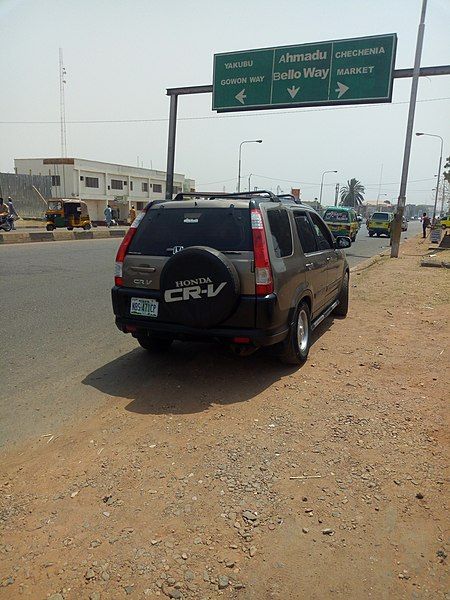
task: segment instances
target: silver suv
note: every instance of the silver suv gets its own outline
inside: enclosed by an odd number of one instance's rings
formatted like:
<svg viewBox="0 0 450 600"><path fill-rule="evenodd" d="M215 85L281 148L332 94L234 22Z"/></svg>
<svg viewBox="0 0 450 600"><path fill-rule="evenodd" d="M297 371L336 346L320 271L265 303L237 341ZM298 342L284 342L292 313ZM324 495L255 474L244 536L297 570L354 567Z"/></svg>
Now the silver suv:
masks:
<svg viewBox="0 0 450 600"><path fill-rule="evenodd" d="M122 331L132 334L143 348L152 351L167 349L174 340L211 340L224 341L243 355L263 346L274 346L283 361L290 364L299 364L306 360L311 342L311 331L330 313L345 317L348 307L349 269L343 249L350 246L350 237L334 238L320 216L312 209L295 201L292 196L276 196L269 192L258 191L253 193L227 194L209 194L203 193L179 194L172 200L150 202L144 212L139 214L123 240L117 254L115 266L115 285L111 292L117 327Z"/></svg>

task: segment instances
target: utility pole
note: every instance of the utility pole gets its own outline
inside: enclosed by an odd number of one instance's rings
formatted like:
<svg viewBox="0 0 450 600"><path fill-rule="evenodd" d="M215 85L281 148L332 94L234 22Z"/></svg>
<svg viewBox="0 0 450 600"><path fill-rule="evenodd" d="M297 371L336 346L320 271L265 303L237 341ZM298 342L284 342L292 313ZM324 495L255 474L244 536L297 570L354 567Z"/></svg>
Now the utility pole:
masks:
<svg viewBox="0 0 450 600"><path fill-rule="evenodd" d="M65 98L64 87L66 83L66 72L63 61L63 52L62 48L59 48L59 75L60 97L60 126L61 148L61 157L63 158L67 156L67 149L66 128L65 105Z"/></svg>
<svg viewBox="0 0 450 600"><path fill-rule="evenodd" d="M339 194L340 184L338 183L336 183L335 190L335 199L334 206L337 206Z"/></svg>
<svg viewBox="0 0 450 600"><path fill-rule="evenodd" d="M442 190L441 209L441 215L445 214L444 213L444 208L446 192L446 181L444 177L442 177Z"/></svg>
<svg viewBox="0 0 450 600"><path fill-rule="evenodd" d="M401 227L405 204L406 204L406 191L411 149L411 145L413 129L420 68L425 26L425 19L427 4L427 0L422 0L421 16L418 30L414 64L412 81L406 134L402 170L401 181L396 214L391 226L391 258L397 258L399 254L399 250L401 233Z"/></svg>

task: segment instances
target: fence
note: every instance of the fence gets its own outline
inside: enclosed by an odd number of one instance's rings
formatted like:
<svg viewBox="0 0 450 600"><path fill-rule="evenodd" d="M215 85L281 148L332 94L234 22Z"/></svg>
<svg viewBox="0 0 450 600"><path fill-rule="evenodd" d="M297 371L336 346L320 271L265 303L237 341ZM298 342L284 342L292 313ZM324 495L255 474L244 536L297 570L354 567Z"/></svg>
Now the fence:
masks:
<svg viewBox="0 0 450 600"><path fill-rule="evenodd" d="M6 202L9 195L11 197L17 212L23 218L42 218L46 209L46 204L33 187L37 188L42 196L46 199L51 198L51 176L32 175L5 173L0 173L0 195Z"/></svg>

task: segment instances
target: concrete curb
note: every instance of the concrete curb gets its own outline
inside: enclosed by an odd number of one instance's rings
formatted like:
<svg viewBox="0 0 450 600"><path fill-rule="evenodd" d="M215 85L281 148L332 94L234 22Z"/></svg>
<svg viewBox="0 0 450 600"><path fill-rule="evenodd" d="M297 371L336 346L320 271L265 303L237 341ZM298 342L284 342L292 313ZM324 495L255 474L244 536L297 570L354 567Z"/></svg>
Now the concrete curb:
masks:
<svg viewBox="0 0 450 600"><path fill-rule="evenodd" d="M123 229L113 229L98 231L93 230L83 231L55 231L49 232L45 231L41 232L10 232L0 234L0 245L4 245L21 243L40 242L62 241L85 240L99 239L122 238L125 236L127 230Z"/></svg>
<svg viewBox="0 0 450 600"><path fill-rule="evenodd" d="M422 267L446 268L450 268L450 263L445 261L438 261L425 259L420 262Z"/></svg>
<svg viewBox="0 0 450 600"><path fill-rule="evenodd" d="M366 260L359 263L353 267L350 268L350 272L353 274L363 271L386 258L389 252L385 251L378 255L370 257Z"/></svg>

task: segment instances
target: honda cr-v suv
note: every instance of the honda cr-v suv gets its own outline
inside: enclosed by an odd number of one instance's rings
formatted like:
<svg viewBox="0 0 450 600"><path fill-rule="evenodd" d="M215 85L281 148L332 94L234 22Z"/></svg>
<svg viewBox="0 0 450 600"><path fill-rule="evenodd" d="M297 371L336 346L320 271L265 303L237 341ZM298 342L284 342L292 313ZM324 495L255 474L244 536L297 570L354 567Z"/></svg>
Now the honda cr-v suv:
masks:
<svg viewBox="0 0 450 600"><path fill-rule="evenodd" d="M279 355L286 363L297 364L306 360L311 342L311 332L330 312L345 317L348 305L349 271L343 248L351 246L349 237L334 238L319 215L309 207L295 202L294 198L260 191L253 193L229 194L179 194L172 200L150 202L145 211L136 218L118 250L115 267L115 285L111 292L118 329L134 336L141 346L149 350L167 349L174 340L222 340L245 353L261 346L275 345Z"/></svg>

